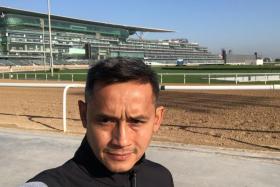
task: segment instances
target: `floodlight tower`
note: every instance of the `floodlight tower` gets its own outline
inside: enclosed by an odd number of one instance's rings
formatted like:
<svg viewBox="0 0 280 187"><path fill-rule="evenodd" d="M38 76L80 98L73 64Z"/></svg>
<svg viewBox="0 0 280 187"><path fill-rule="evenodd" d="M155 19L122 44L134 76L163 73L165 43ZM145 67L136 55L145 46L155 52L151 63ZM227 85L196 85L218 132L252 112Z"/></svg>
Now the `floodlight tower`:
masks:
<svg viewBox="0 0 280 187"><path fill-rule="evenodd" d="M50 11L51 13L50 6L50 0L48 0L48 17L49 33L49 37L50 53L50 62L51 76L53 76L53 61L52 46L52 39L51 28L51 24Z"/></svg>

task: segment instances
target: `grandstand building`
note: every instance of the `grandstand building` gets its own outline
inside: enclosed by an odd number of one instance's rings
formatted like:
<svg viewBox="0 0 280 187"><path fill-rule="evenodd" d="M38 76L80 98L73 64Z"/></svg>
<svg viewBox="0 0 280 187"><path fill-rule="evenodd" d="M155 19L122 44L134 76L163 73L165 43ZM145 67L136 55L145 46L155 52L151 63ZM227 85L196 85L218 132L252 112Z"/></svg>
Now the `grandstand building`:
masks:
<svg viewBox="0 0 280 187"><path fill-rule="evenodd" d="M222 59L217 55L210 53L206 47L199 46L197 43L189 43L187 39L159 40L147 40L140 38L130 37L139 32L173 32L168 30L129 26L107 23L91 21L53 15L51 16L52 34L52 43L54 62L58 64L77 63L88 63L88 59L92 61L103 59L109 57L134 57L144 59L147 64L162 65L176 64L177 59L183 59L185 63L223 63ZM4 7L0 7L0 65L26 65L35 64L42 65L45 58L49 58L50 48L49 50L48 14L39 13Z"/></svg>
<svg viewBox="0 0 280 187"><path fill-rule="evenodd" d="M263 60L262 58L258 58L254 55L244 54L228 54L226 57L226 63L232 65L263 65Z"/></svg>

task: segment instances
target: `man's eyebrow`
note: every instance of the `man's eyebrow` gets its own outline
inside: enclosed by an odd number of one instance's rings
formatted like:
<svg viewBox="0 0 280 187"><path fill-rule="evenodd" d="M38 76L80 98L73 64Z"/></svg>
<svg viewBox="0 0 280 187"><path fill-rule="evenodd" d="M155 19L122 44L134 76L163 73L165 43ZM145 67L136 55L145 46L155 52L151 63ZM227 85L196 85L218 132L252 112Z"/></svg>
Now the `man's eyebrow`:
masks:
<svg viewBox="0 0 280 187"><path fill-rule="evenodd" d="M116 120L120 120L119 119L118 117L107 114L97 114L96 113L95 118L100 118L98 119L103 118Z"/></svg>
<svg viewBox="0 0 280 187"><path fill-rule="evenodd" d="M136 116L128 116L127 118L130 120L136 120L134 119L139 120L147 120L150 118L148 116L140 115Z"/></svg>
<svg viewBox="0 0 280 187"><path fill-rule="evenodd" d="M104 119L116 120L120 120L120 118L112 115L106 114L99 113L101 114L96 114L95 117L97 119L102 119L106 118ZM129 120L145 120L143 121L149 120L149 117L144 115L138 115L134 116L128 116L126 117L128 121Z"/></svg>

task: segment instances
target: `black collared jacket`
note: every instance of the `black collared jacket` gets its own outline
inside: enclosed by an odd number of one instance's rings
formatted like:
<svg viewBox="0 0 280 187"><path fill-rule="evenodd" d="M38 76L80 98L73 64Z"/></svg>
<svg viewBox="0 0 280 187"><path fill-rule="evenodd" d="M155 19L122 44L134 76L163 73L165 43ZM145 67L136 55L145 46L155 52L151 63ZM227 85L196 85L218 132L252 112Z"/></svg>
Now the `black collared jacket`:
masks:
<svg viewBox="0 0 280 187"><path fill-rule="evenodd" d="M174 187L172 176L170 172L164 167L159 164L153 162L145 159L145 155L140 159L130 171L123 173L113 173L108 170L95 156L92 151L85 137L81 144L74 157L61 166L56 168L44 171L28 181L24 186L36 186L41 187L45 186L52 187Z"/></svg>

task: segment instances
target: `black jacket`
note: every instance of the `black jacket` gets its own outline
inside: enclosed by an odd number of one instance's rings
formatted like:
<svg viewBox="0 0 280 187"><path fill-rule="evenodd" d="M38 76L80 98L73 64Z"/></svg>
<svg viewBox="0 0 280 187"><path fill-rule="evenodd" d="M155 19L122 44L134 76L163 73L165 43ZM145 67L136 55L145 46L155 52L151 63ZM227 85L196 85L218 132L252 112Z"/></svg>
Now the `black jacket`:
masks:
<svg viewBox="0 0 280 187"><path fill-rule="evenodd" d="M160 165L149 160L145 159L145 155L140 159L130 171L123 173L113 173L108 170L95 156L92 151L88 143L85 137L75 155L74 158L68 161L60 167L44 171L28 181L29 182L41 182L45 183L49 187L75 187L73 186L82 187L127 187L173 187L173 181L171 173L164 167Z"/></svg>

